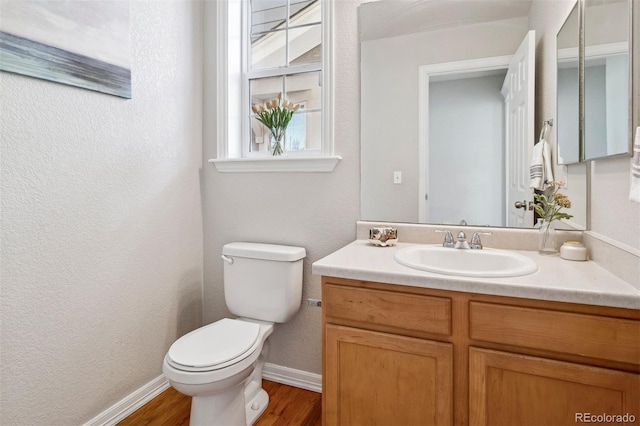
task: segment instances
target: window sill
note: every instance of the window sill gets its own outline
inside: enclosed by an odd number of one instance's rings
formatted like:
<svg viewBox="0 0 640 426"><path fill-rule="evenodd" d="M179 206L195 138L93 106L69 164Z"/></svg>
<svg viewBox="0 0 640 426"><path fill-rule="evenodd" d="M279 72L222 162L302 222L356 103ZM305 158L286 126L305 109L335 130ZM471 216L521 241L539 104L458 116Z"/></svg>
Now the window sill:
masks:
<svg viewBox="0 0 640 426"><path fill-rule="evenodd" d="M269 172L332 172L342 158L338 156L332 156L322 157L318 157L283 157L223 159L212 159L207 160L214 165L219 172L224 173Z"/></svg>

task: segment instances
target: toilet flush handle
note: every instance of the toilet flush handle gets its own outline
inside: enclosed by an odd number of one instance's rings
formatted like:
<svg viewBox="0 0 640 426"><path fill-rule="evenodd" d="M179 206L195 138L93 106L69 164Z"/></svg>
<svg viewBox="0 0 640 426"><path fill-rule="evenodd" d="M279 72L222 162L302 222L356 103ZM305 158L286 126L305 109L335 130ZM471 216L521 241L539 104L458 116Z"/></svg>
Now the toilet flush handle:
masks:
<svg viewBox="0 0 640 426"><path fill-rule="evenodd" d="M221 255L221 258L226 262L231 265L235 262L234 261L233 258L229 257L225 255Z"/></svg>

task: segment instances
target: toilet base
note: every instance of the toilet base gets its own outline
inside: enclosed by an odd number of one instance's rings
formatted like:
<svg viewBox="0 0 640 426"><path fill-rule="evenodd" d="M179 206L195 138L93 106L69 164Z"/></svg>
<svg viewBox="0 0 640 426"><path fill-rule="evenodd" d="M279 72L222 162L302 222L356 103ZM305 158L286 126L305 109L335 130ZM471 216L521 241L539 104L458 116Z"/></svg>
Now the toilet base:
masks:
<svg viewBox="0 0 640 426"><path fill-rule="evenodd" d="M266 409L268 405L269 401L269 397L267 393L264 389L260 389L260 390L257 394L251 401L247 401L245 409L246 417L246 424L249 426L253 425L258 418Z"/></svg>
<svg viewBox="0 0 640 426"><path fill-rule="evenodd" d="M267 339L263 345L261 353L254 367L254 369L250 377L246 382L244 391L245 401L246 421L247 426L252 426L257 419L265 410L269 402L269 397L267 393L262 387L262 378L264 365L269 351L269 342Z"/></svg>
<svg viewBox="0 0 640 426"><path fill-rule="evenodd" d="M240 389L233 388L224 393L210 396L193 396L191 405L190 426L215 426L244 425L245 421L244 417L245 413L242 407L244 400L241 386Z"/></svg>
<svg viewBox="0 0 640 426"><path fill-rule="evenodd" d="M267 408L269 401L269 397L266 391L260 387L259 389L254 388L255 382L252 381L249 385L250 389L246 389L243 382L223 392L210 395L193 396L191 406L190 426L252 426L260 416ZM244 404L244 410L241 408Z"/></svg>

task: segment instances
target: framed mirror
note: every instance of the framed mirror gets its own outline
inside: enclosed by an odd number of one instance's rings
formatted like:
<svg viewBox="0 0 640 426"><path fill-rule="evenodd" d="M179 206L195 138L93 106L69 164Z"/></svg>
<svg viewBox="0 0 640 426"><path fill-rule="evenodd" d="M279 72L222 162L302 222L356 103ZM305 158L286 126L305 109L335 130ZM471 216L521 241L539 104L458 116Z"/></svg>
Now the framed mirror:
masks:
<svg viewBox="0 0 640 426"><path fill-rule="evenodd" d="M422 223L462 224L488 226L507 226L505 129L505 99L501 92L510 60L529 33L527 14L530 6L529 2L504 2L488 0L468 2L382 0L360 5L361 68L361 218L365 220ZM534 123L528 123L532 140L528 143L533 146ZM522 155L523 162L528 172L527 155ZM533 226L532 218L525 226Z"/></svg>
<svg viewBox="0 0 640 426"><path fill-rule="evenodd" d="M556 53L567 55L564 67L577 69L578 53L577 40L563 47L572 51L556 52L554 41L576 1L568 2L478 0L468 1L426 0L380 0L361 4L359 10L361 79L361 219L371 221L507 227L534 227L534 219L525 215L515 224L509 223L511 206L528 206L528 196L532 196L529 174L523 179L513 179L509 155L503 139L506 131L503 125L508 110L503 89L509 64L531 29L535 29L534 49L536 53L534 81L539 85L535 98L540 104L532 106L534 122L517 133L527 138L513 157L528 169L531 163L531 154L544 120L554 120L553 132L560 121L555 115L555 91ZM580 220L566 226L583 230L586 222L586 178L585 167L578 167L554 170L555 179L569 181L567 190L575 203L571 213ZM507 187L510 181L528 194L514 202L508 201ZM578 95L574 80L574 123L565 122L567 132L577 133ZM492 93L494 104L482 104L466 96L482 92ZM576 11L569 20L573 28L565 33L578 34L578 17ZM554 149L552 162L556 163L557 153ZM552 135L549 141L555 149L555 141ZM429 211L432 205L441 211ZM569 162L580 161L578 155Z"/></svg>
<svg viewBox="0 0 640 426"><path fill-rule="evenodd" d="M505 94L509 92L506 75L515 54L529 36L534 53L541 38L556 37L560 24L548 23L542 17L549 13L546 6L537 7L535 34L529 34L531 1L506 2L497 0L460 1L408 0L382 0L359 5L361 70L361 220L377 221L508 227L534 227L533 213L527 209L533 197L529 177L530 155L542 124L541 120L555 117L535 117L533 97L526 123L517 133L524 138L515 150L508 148L506 122L513 122ZM555 58L545 64L532 61L526 75L532 82L548 79L533 74L555 70ZM562 23L569 12L569 6L553 4L562 16ZM514 177L516 164L527 173ZM522 190L509 194L509 186Z"/></svg>
<svg viewBox="0 0 640 426"><path fill-rule="evenodd" d="M630 153L630 143L632 135L630 115L631 72L630 61L630 30L631 0L582 0L584 5L583 29L584 49L584 135L582 160L586 161Z"/></svg>

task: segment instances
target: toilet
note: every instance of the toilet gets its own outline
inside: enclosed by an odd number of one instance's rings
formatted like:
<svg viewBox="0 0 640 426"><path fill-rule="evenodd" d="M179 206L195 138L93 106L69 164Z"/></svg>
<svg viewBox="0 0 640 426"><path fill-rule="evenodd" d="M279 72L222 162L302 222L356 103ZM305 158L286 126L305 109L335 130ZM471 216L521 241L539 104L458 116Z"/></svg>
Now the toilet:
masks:
<svg viewBox="0 0 640 426"><path fill-rule="evenodd" d="M283 323L291 319L301 305L303 260L306 255L305 248L268 244L236 242L227 244L223 247L222 256L224 267L224 290L227 307L237 318L226 318L192 331L177 340L170 348L164 359L163 372L172 387L184 394L192 397L190 425L212 425L237 426L252 425L267 407L269 398L262 386L262 371L268 352L267 339L274 329L274 323Z"/></svg>

